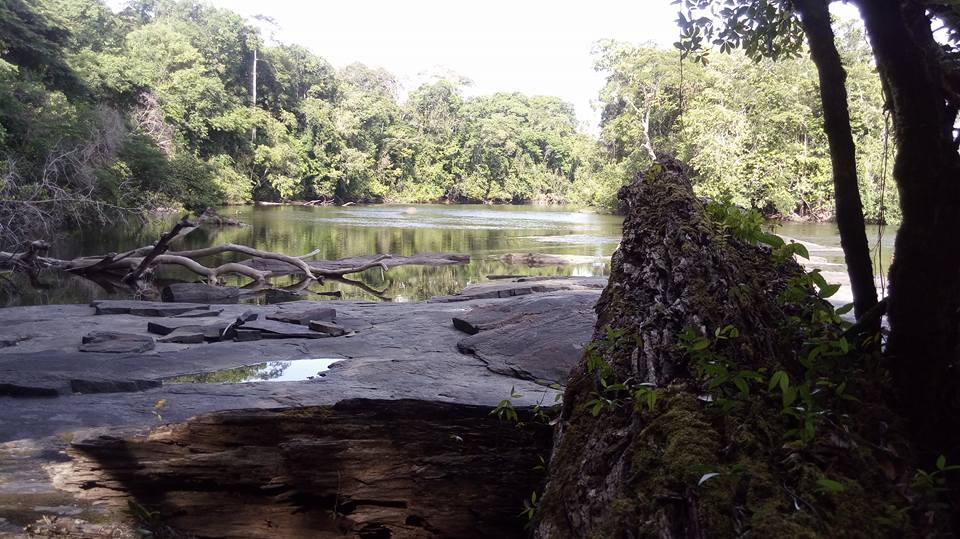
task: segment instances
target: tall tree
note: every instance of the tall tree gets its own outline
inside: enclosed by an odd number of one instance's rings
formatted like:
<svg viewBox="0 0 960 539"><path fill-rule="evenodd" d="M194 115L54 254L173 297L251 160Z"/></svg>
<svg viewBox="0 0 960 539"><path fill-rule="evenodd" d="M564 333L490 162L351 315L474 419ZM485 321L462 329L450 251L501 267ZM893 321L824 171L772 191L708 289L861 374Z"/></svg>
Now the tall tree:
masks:
<svg viewBox="0 0 960 539"><path fill-rule="evenodd" d="M868 241L865 233L863 210L858 187L856 152L851 126L846 87L846 73L836 46L829 10L829 0L794 0L794 5L799 15L809 45L810 53L818 72L821 101L823 106L824 128L829 142L832 167L836 210L835 214L853 292L855 316L859 319L878 303ZM880 330L880 318L876 317L871 328L873 334Z"/></svg>
<svg viewBox="0 0 960 539"><path fill-rule="evenodd" d="M725 52L741 47L754 59L788 57L798 54L802 47L802 35L806 36L813 61L817 66L824 117L824 129L828 138L832 163L836 217L854 298L856 317L861 317L878 303L868 242L866 236L857 175L856 151L851 130L845 82L846 76L836 45L830 21L829 0L806 0L762 2L759 8L753 0L724 1L718 17L705 16L717 0L696 0L688 3L688 12L679 14L683 37L677 45L685 55L692 53L701 61L706 53L702 46L705 41ZM879 330L879 320L873 327Z"/></svg>
<svg viewBox="0 0 960 539"><path fill-rule="evenodd" d="M929 451L952 451L954 458L960 458L959 433L943 426L955 421L960 405L956 397L960 314L960 250L954 248L960 232L960 162L954 130L960 103L957 63L934 39L932 28L934 18L927 3L914 0L857 0L873 49L879 74L888 93L893 116L897 149L893 172L898 187L903 218L896 240L894 258L890 274L889 320L891 331L887 349L901 393L900 403ZM950 2L931 3L953 14L954 7ZM957 26L947 17L946 22L956 32Z"/></svg>

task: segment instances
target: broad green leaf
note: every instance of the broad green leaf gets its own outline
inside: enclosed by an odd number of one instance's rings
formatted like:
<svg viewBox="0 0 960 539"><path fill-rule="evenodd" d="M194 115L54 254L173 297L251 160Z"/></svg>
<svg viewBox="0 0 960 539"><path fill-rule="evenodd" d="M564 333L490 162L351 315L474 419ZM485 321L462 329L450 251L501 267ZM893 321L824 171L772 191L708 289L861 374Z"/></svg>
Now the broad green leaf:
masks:
<svg viewBox="0 0 960 539"><path fill-rule="evenodd" d="M816 482L822 491L831 492L843 492L846 487L842 483L832 480L825 478L821 478Z"/></svg>

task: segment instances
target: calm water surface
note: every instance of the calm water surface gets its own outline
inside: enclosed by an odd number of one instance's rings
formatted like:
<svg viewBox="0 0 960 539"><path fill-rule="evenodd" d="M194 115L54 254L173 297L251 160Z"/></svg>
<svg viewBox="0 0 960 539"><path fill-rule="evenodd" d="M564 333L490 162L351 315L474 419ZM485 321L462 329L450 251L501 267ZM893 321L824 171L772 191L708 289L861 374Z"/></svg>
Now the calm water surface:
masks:
<svg viewBox="0 0 960 539"><path fill-rule="evenodd" d="M229 242L297 256L318 249L317 259L332 259L371 254L411 255L420 252L469 253L472 261L468 265L435 267L401 266L383 272L377 268L352 277L395 301L409 301L458 292L469 284L487 280L490 275L519 274L527 275L584 276L606 275L609 271L609 257L619 244L622 222L620 217L561 207L460 205L381 205L341 207L265 206L229 207L220 214L241 219L248 227L199 228L187 237L178 249L189 249ZM63 258L120 251L151 243L172 225L172 219L144 225L133 223L105 229L87 230L62 238L54 244L52 256ZM47 290L35 290L23 283L19 297L5 299L7 304L84 303L96 298L127 297L121 293L112 293L85 279L51 274L43 278L54 286ZM818 245L810 251L843 272L842 254L834 225L786 223L776 230L782 234ZM533 268L503 263L499 258L502 254L527 252L597 256L595 262L559 267ZM312 287L316 291L340 290L347 299L378 299L368 291L345 283L330 282ZM889 260L894 232L889 226L883 243L885 262ZM194 280L196 276L177 270L164 272L163 278ZM294 277L273 280L276 285L293 284ZM228 257L205 259L207 265L223 263ZM229 284L245 284L247 280L236 277Z"/></svg>

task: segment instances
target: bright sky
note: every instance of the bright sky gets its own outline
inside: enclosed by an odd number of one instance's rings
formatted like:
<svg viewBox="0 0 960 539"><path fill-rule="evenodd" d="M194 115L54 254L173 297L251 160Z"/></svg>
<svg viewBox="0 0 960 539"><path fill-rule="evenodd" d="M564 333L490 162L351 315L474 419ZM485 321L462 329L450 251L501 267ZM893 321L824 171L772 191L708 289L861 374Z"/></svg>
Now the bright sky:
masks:
<svg viewBox="0 0 960 539"><path fill-rule="evenodd" d="M668 45L677 39L676 8L667 0L594 0L590 1L504 0L467 1L459 0L346 0L328 1L276 0L211 0L215 4L249 17L260 13L272 17L280 27L273 35L278 41L303 45L338 67L357 61L385 68L396 76L407 91L414 89L428 74L447 69L474 81L467 95L509 91L558 96L574 104L583 127L592 132L596 130L600 115L592 106L603 83L603 75L594 71L591 50L598 39L610 38L638 43L650 41Z"/></svg>

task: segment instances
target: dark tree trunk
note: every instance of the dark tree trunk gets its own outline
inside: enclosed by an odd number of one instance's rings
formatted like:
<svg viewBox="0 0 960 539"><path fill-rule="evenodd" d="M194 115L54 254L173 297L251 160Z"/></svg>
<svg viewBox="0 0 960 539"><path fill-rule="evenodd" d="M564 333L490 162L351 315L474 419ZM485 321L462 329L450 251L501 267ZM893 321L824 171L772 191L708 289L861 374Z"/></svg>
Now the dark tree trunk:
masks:
<svg viewBox="0 0 960 539"><path fill-rule="evenodd" d="M856 150L851 131L846 88L846 74L836 47L827 0L795 0L794 5L801 18L801 22L810 47L811 57L818 70L820 92L824 118L824 129L828 139L833 172L836 218L853 294L855 315L858 320L878 303L857 178ZM871 331L875 334L881 326L878 319Z"/></svg>
<svg viewBox="0 0 960 539"><path fill-rule="evenodd" d="M706 534L697 516L696 494L689 490L691 468L675 475L664 472L669 488L650 478L674 466L673 456L649 451L651 447L675 447L708 468L719 460L720 436L705 417L685 354L679 347L681 333L688 328L708 334L730 323L742 331L736 351L730 351L747 365L765 364L792 347L781 342L777 324L786 317L776 299L787 279L801 275L800 267L790 259L778 267L768 254L756 247L718 233L692 189L682 163L665 157L619 192L626 214L621 245L613 256L610 280L598 303L594 343L606 342L607 327L625 332L625 338L602 352L613 372L612 379L651 383L664 390L656 419L643 418L628 404L594 417L588 403L597 396L597 372L589 372L585 358L572 372L566 389L536 535L542 539L577 537L702 537ZM643 491L657 482L656 492ZM767 536L759 528L756 536Z"/></svg>
<svg viewBox="0 0 960 539"><path fill-rule="evenodd" d="M960 159L953 145L952 130L956 115L943 86L944 74L936 56L938 49L922 6L893 0L858 0L880 74L891 101L898 150L893 171L898 188L903 218L896 240L893 264L890 271L890 291L888 316L891 329L887 350L900 394L899 405L909 419L923 448L931 453L948 452L957 440L956 429L947 428L958 408L956 389L958 347L958 308L960 304L960 218Z"/></svg>
<svg viewBox="0 0 960 539"><path fill-rule="evenodd" d="M869 419L857 417L849 423L857 431L883 423L889 426L879 435L856 436L858 449L844 441L853 431L813 419L816 439L801 449L792 440L798 430L783 412L764 375L753 390L741 383L737 405L716 391L725 373L771 373L782 368L792 381L810 376L803 351L810 334L793 321L823 307L822 300L795 287L802 270L791 258L780 262L767 251L736 238L708 218L705 207L694 194L682 163L663 157L618 194L626 210L622 242L612 258L611 276L596 307L598 317L591 346L570 375L555 433L547 484L537 510L536 538L601 537L679 539L713 537L893 536L897 530L875 517L903 495L877 461L888 462L887 450L871 451L897 434L896 425L884 406L870 405ZM843 493L843 504L817 501L816 487L810 484L821 474L834 476L839 484L858 484ZM707 346L690 345L690 331L703 336ZM649 388L634 394L639 383L656 385L651 403ZM729 324L740 332L728 339L721 336ZM841 330L824 325L826 335Z"/></svg>

